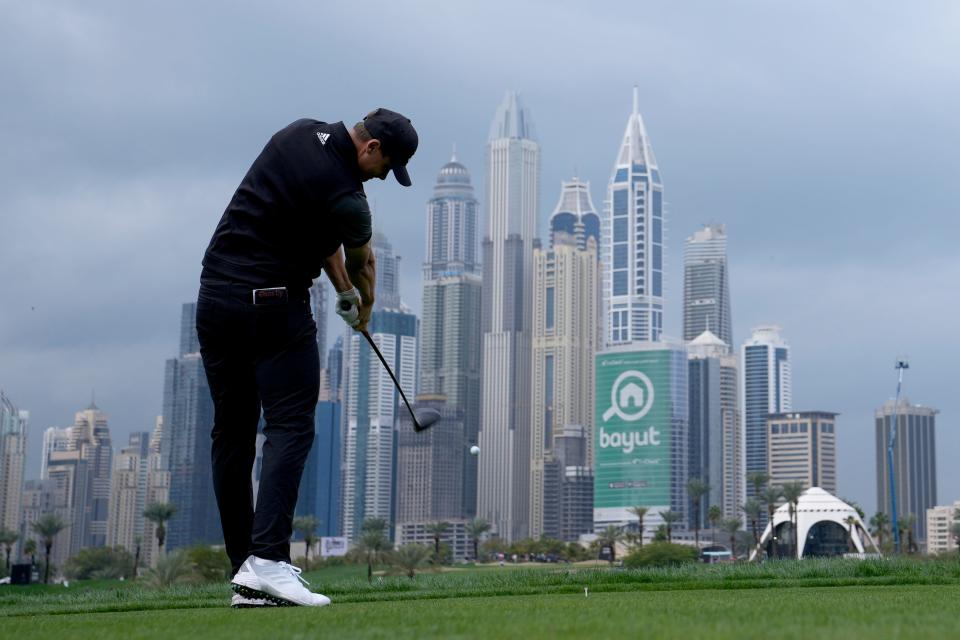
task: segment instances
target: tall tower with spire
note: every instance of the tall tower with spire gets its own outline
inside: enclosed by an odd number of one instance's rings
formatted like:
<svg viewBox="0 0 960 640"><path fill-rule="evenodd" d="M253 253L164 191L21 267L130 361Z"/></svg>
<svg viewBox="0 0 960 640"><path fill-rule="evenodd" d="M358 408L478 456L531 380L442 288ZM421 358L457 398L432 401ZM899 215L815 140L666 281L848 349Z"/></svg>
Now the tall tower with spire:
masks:
<svg viewBox="0 0 960 640"><path fill-rule="evenodd" d="M605 326L604 344L608 347L660 340L663 328L664 228L663 189L659 169L640 113L638 88L634 87L633 104L608 187L601 229L601 248Z"/></svg>
<svg viewBox="0 0 960 640"><path fill-rule="evenodd" d="M463 460L459 515L455 517L466 518L476 515L477 483L477 458L466 453L477 443L480 422L481 292L477 235L478 205L467 168L457 160L455 151L450 161L440 169L433 196L427 203L427 253L423 268L423 311L420 342L420 394L445 402L448 409L461 413L464 427L462 442L457 443ZM432 455L444 455L441 449L434 448ZM434 467L436 461L424 461Z"/></svg>
<svg viewBox="0 0 960 640"><path fill-rule="evenodd" d="M516 93L508 91L492 122L487 147L486 207L488 227L483 243L483 367L478 485L478 515L491 523L499 537L509 541L528 535L530 448L530 390L532 251L537 229L540 161L540 147L536 141L530 116Z"/></svg>

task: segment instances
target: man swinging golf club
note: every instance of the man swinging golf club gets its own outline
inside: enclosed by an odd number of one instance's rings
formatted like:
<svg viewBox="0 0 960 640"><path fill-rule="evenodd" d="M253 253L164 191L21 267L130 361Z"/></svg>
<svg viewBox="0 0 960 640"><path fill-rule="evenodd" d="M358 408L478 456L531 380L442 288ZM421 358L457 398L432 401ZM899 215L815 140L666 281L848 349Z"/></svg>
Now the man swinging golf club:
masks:
<svg viewBox="0 0 960 640"><path fill-rule="evenodd" d="M213 481L227 550L233 569L233 606L295 605L324 606L331 600L306 588L299 569L290 564L290 537L302 471L314 438L314 414L319 392L319 356L308 290L315 278L325 271L338 293L337 312L354 330L365 331L373 308L376 273L371 245L372 223L362 183L373 178L385 179L391 169L400 185L412 184L405 166L418 147L418 136L408 118L381 107L352 127L306 119L298 120L274 135L251 166L222 216L204 256L196 319L201 354L214 406L212 438ZM251 481L260 411L265 419L261 480L254 510Z"/></svg>

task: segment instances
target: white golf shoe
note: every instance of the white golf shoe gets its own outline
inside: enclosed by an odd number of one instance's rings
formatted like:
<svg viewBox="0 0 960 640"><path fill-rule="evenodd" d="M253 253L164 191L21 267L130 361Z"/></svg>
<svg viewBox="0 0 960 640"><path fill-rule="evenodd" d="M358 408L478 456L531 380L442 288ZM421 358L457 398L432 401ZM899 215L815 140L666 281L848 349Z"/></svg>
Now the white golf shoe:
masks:
<svg viewBox="0 0 960 640"><path fill-rule="evenodd" d="M304 585L310 584L301 577L301 569L285 562L268 560L251 555L246 559L238 573L232 578L231 586L236 593L247 598L268 600L280 606L308 606L321 607L330 604L330 599L323 595L311 592Z"/></svg>
<svg viewBox="0 0 960 640"><path fill-rule="evenodd" d="M273 602L264 598L251 598L235 593L231 599L231 607L236 608L248 608L271 607L278 606Z"/></svg>

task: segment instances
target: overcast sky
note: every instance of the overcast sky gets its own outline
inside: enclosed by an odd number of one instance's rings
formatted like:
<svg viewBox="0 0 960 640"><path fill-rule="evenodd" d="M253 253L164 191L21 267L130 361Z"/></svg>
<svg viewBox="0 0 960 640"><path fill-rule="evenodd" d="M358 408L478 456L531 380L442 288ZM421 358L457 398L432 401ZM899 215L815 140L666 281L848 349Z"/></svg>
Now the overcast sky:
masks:
<svg viewBox="0 0 960 640"><path fill-rule="evenodd" d="M95 391L118 448L132 431L150 430L161 409L164 360L177 354L180 305L195 298L203 249L234 189L270 134L298 117L353 122L378 105L408 114L420 133L421 147L409 167L415 186L404 190L392 180L367 184L377 223L403 257L402 295L419 312L426 201L454 143L483 203L484 147L491 119L506 89L518 90L533 117L542 149L540 229L558 200L560 181L575 174L590 181L594 203L600 208L631 104L632 85L640 86L640 107L663 175L668 212L667 330L680 336L683 240L704 222L728 224L735 341L739 344L758 323L778 323L792 348L794 408L839 411L839 492L873 512L876 502L872 411L895 393L894 357L910 356L905 389L912 402L937 407L939 503L960 499L960 471L951 463L960 451L960 396L954 387L960 349L955 337L960 309L960 221L960 4L953 2L564 2L178 2L0 2L0 386L16 405L31 412L27 477L38 477L42 429L69 424Z"/></svg>

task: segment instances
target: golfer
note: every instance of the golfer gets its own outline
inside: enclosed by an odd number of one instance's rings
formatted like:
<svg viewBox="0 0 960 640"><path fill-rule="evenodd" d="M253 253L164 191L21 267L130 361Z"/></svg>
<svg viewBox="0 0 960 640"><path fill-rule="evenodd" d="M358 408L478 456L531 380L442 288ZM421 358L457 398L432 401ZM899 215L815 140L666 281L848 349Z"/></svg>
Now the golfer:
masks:
<svg viewBox="0 0 960 640"><path fill-rule="evenodd" d="M390 171L404 187L412 184L405 166L418 147L418 136L408 118L381 107L352 127L302 118L273 135L250 168L219 221L203 260L196 321L202 359L214 406L212 438L212 473L227 553L233 566L233 606L297 605L324 606L331 600L308 590L298 568L290 565L290 540L301 475L314 438L314 415L319 393L319 356L308 292L313 280L324 270L338 293L337 313L355 330L365 330L374 303L375 263L371 247L372 223L362 183L373 178L385 179ZM265 419L261 480L254 510L251 480L260 411Z"/></svg>

